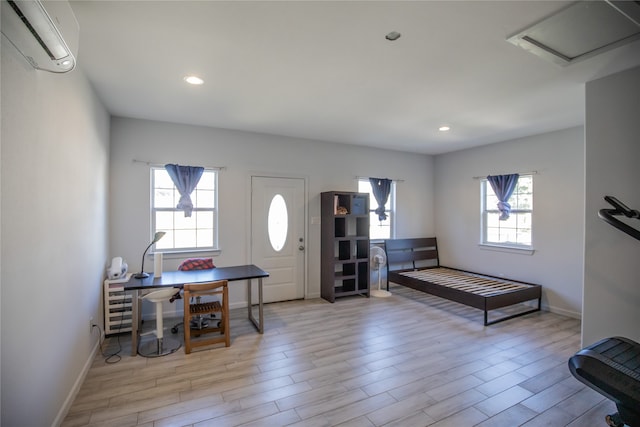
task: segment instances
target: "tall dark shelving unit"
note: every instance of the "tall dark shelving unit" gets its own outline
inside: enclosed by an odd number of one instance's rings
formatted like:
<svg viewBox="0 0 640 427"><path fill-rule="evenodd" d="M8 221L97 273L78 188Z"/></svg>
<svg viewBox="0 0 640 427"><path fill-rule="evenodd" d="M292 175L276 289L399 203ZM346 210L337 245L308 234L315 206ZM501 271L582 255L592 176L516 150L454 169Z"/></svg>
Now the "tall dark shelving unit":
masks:
<svg viewBox="0 0 640 427"><path fill-rule="evenodd" d="M333 303L336 297L352 295L369 295L369 197L367 193L331 191L321 193L321 297ZM346 208L346 213L340 212L339 208Z"/></svg>

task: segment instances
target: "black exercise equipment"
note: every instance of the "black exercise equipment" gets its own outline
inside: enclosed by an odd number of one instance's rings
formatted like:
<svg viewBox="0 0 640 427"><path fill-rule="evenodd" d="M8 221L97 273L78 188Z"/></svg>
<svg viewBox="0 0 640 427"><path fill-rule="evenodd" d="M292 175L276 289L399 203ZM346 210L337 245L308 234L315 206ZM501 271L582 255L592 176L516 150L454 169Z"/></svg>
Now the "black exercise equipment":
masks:
<svg viewBox="0 0 640 427"><path fill-rule="evenodd" d="M640 344L624 337L614 337L601 340L581 350L569 359L568 365L573 376L580 381L614 402L617 408L617 413L606 416L606 421L609 426L620 427L627 425L631 427L640 427ZM600 218L616 228L639 240L640 240L640 231L619 220L614 216L624 216L628 218L640 219L640 211L630 209L614 197L605 195L604 199L615 209L601 209L598 214Z"/></svg>
<svg viewBox="0 0 640 427"><path fill-rule="evenodd" d="M618 409L618 414L608 416L615 422L621 422L631 427L640 427L640 344L623 337L614 337L601 340L581 350L569 359L569 368L574 377L591 388L613 401Z"/></svg>

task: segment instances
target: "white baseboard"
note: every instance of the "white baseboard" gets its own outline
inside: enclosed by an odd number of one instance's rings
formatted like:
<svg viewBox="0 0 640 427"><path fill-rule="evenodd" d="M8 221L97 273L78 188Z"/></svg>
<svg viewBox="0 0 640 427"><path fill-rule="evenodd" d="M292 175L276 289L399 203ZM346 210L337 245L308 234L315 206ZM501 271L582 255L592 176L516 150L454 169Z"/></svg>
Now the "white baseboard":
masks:
<svg viewBox="0 0 640 427"><path fill-rule="evenodd" d="M577 312L560 308L546 305L542 304L542 310L568 317L577 319L581 320L582 317L581 312Z"/></svg>
<svg viewBox="0 0 640 427"><path fill-rule="evenodd" d="M85 380L88 373L92 365L98 350L99 350L102 339L102 331L101 335L95 344L88 358L85 363L81 372L74 384L58 413L52 425L52 426L57 427L61 425L68 413Z"/></svg>

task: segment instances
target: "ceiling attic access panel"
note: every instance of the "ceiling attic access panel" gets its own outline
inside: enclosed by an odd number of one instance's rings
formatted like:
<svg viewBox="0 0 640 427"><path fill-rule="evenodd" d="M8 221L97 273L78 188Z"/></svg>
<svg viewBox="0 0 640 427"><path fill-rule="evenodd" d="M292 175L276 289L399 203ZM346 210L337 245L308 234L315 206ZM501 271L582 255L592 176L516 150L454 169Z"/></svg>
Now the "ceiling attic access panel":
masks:
<svg viewBox="0 0 640 427"><path fill-rule="evenodd" d="M580 1L543 20L521 32L508 38L509 42L526 50L533 54L557 64L563 66L588 58L639 39L640 39L640 2L634 1L602 1Z"/></svg>

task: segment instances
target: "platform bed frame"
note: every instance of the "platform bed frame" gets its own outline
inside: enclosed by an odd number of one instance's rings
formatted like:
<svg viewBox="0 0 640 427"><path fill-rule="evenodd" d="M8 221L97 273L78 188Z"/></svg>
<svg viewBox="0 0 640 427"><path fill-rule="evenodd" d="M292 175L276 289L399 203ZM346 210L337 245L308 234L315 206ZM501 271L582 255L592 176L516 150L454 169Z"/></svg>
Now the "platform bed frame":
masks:
<svg viewBox="0 0 640 427"><path fill-rule="evenodd" d="M387 289L388 282L392 282L479 309L484 310L484 326L489 325L541 310L541 286L534 284L486 275L453 268L440 266L439 262L436 237L428 238L394 239L384 241L387 255ZM489 311L533 300L537 299L537 307L488 321L488 315Z"/></svg>

